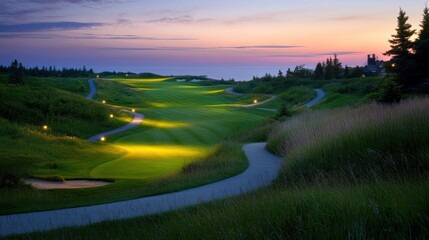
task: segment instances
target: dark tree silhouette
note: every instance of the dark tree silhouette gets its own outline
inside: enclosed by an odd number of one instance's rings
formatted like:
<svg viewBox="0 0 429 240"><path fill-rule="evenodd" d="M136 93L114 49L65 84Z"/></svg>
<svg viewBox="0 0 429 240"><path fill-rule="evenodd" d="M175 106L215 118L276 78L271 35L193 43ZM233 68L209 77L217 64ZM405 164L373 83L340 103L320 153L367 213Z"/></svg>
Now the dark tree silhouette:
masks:
<svg viewBox="0 0 429 240"><path fill-rule="evenodd" d="M362 77L363 73L363 69L361 67L357 66L354 69L353 67L351 71L350 72L349 77L352 78L358 78Z"/></svg>
<svg viewBox="0 0 429 240"><path fill-rule="evenodd" d="M329 80L335 77L334 74L334 63L332 58L330 56L328 59L327 57L326 63L324 69L324 78L325 80Z"/></svg>
<svg viewBox="0 0 429 240"><path fill-rule="evenodd" d="M379 94L378 101L382 103L396 103L400 101L402 97L402 90L400 85L388 78L384 83L381 88L379 92Z"/></svg>
<svg viewBox="0 0 429 240"><path fill-rule="evenodd" d="M324 71L322 64L319 62L316 66L315 70L314 71L314 79L318 80L323 79Z"/></svg>
<svg viewBox="0 0 429 240"><path fill-rule="evenodd" d="M396 34L392 35L392 39L389 40L391 49L383 53L388 56L392 56L391 60L394 65L394 71L397 75L397 82L402 85L406 86L412 84L412 82L409 75L410 75L413 64L412 63L412 55L411 51L414 45L410 38L414 35L415 31L410 28L412 28L411 24L407 23L408 19L408 16L406 16L406 12L401 9L400 8L399 15L397 18L397 23Z"/></svg>
<svg viewBox="0 0 429 240"><path fill-rule="evenodd" d="M278 110L277 114L276 115L277 118L286 117L292 116L291 115L291 114L286 105L286 104L283 103Z"/></svg>
<svg viewBox="0 0 429 240"><path fill-rule="evenodd" d="M415 42L415 57L414 55L415 63L415 70L416 78L419 80L425 79L429 77L429 10L427 6L426 6L423 12L423 18L420 25L421 29L419 33L418 37Z"/></svg>
<svg viewBox="0 0 429 240"><path fill-rule="evenodd" d="M341 74L342 64L339 60L336 54L334 54L333 65L333 74L334 78L339 79L341 78Z"/></svg>
<svg viewBox="0 0 429 240"><path fill-rule="evenodd" d="M290 68L288 68L286 73L286 77L293 77L293 74Z"/></svg>
<svg viewBox="0 0 429 240"><path fill-rule="evenodd" d="M347 65L346 64L344 71L344 78L347 79L349 78L349 69Z"/></svg>
<svg viewBox="0 0 429 240"><path fill-rule="evenodd" d="M15 60L11 63L10 70L10 83L12 83L18 85L23 85L24 83L24 78L23 73L24 69L21 62L19 64L17 60Z"/></svg>

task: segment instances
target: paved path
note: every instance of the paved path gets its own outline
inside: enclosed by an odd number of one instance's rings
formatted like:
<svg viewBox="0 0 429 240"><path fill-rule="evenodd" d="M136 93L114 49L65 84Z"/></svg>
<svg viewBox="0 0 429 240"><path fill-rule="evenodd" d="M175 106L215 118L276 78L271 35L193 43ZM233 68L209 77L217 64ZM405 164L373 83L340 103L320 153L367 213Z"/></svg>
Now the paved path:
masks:
<svg viewBox="0 0 429 240"><path fill-rule="evenodd" d="M112 130L102 133L95 135L87 139L87 141L91 142L95 142L100 140L101 137L103 137L114 134L133 128L137 126L143 121L144 117L144 115L140 113L128 111L129 110L122 110L124 111L134 115L134 117L132 121L128 124Z"/></svg>
<svg viewBox="0 0 429 240"><path fill-rule="evenodd" d="M270 95L269 94L270 98L264 101L263 101L256 103L244 105L237 105L237 107L245 107L243 108L253 107L265 104L266 103L275 99L277 97L274 95ZM230 94L237 95L244 95L241 93L235 92L232 87L229 88L225 89L225 93L226 92ZM273 109L262 108L260 109L271 111L275 111L277 110Z"/></svg>
<svg viewBox="0 0 429 240"><path fill-rule="evenodd" d="M322 89L314 89L314 91L316 91L317 96L313 99L305 104L304 105L304 106L309 107L311 107L318 103L320 100L324 98L326 94L325 93ZM275 95L271 95L271 98L264 101L253 104L243 105L237 106L240 107L252 107L261 105L266 103L275 99L276 97ZM233 87L232 87L225 89L225 92L236 95L244 95L233 90ZM264 108L258 108L260 109L270 111L277 111L276 109Z"/></svg>
<svg viewBox="0 0 429 240"><path fill-rule="evenodd" d="M89 94L86 97L86 99L91 100L93 100L93 96L94 97L96 93L96 89L95 84L93 79L89 79L88 81L90 89L90 90Z"/></svg>
<svg viewBox="0 0 429 240"><path fill-rule="evenodd" d="M237 95L244 95L241 93L235 92L233 89L233 87L228 87L230 88L226 88L225 91L226 92L230 94Z"/></svg>
<svg viewBox="0 0 429 240"><path fill-rule="evenodd" d="M80 226L103 221L129 218L160 213L188 206L242 194L270 184L276 177L281 166L281 159L265 150L266 143L251 143L243 146L243 150L248 158L249 166L243 173L221 181L206 185L182 191L132 200L91 206L48 211L18 214L0 216L0 236L50 230L63 227L76 226Z"/></svg>
<svg viewBox="0 0 429 240"><path fill-rule="evenodd" d="M122 110L124 111L133 115L134 115L134 117L132 121L128 124L118 128L102 133L93 136L87 139L87 141L91 142L95 142L100 140L101 137L103 137L114 134L133 128L137 126L142 122L144 118L143 114L126 110ZM96 93L96 87L93 79L89 79L88 81L90 88L90 93L85 97L87 98L85 99L92 100Z"/></svg>
<svg viewBox="0 0 429 240"><path fill-rule="evenodd" d="M309 107L311 107L318 103L319 101L325 97L325 92L321 89L313 89L315 90L317 95L314 99L310 101L305 104L304 105L304 106Z"/></svg>

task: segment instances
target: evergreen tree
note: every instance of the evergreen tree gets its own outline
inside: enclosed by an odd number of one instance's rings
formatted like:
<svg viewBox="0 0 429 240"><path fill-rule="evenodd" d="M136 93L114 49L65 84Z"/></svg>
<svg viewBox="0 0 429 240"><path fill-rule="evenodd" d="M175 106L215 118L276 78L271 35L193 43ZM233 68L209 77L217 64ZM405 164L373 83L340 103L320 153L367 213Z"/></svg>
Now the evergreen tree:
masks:
<svg viewBox="0 0 429 240"><path fill-rule="evenodd" d="M339 60L336 54L334 54L333 65L332 63L333 67L333 77L337 79L341 78L341 74L342 64Z"/></svg>
<svg viewBox="0 0 429 240"><path fill-rule="evenodd" d="M316 66L315 70L314 71L314 79L318 80L323 79L323 67L321 63L319 62Z"/></svg>
<svg viewBox="0 0 429 240"><path fill-rule="evenodd" d="M347 65L346 64L344 71L344 78L347 79L349 78L349 69Z"/></svg>
<svg viewBox="0 0 429 240"><path fill-rule="evenodd" d="M362 77L363 73L363 69L361 67L357 66L356 67L352 69L349 75L350 78L358 78Z"/></svg>
<svg viewBox="0 0 429 240"><path fill-rule="evenodd" d="M278 78L283 78L283 73L280 69L278 73Z"/></svg>
<svg viewBox="0 0 429 240"><path fill-rule="evenodd" d="M292 116L291 115L291 114L286 105L287 104L282 103L276 115L277 118L286 117Z"/></svg>
<svg viewBox="0 0 429 240"><path fill-rule="evenodd" d="M423 12L423 19L420 25L421 29L415 43L415 71L417 80L425 79L429 77L429 10L427 6L426 6Z"/></svg>
<svg viewBox="0 0 429 240"><path fill-rule="evenodd" d="M288 68L286 73L286 77L292 77L293 75L293 74L290 68Z"/></svg>
<svg viewBox="0 0 429 240"><path fill-rule="evenodd" d="M379 94L378 101L382 103L397 103L401 100L402 96L402 90L400 85L388 78L383 84L379 92Z"/></svg>
<svg viewBox="0 0 429 240"><path fill-rule="evenodd" d="M413 42L409 39L414 35L415 31L410 28L412 27L408 22L408 16L406 16L406 12L400 9L399 15L397 19L397 23L396 34L392 35L392 39L389 40L391 49L383 53L388 56L392 56L392 61L395 65L394 71L397 75L397 83L405 85L410 85L410 81L408 79L410 78L409 74L411 73L412 61L411 57L412 57L411 51L413 47Z"/></svg>
<svg viewBox="0 0 429 240"><path fill-rule="evenodd" d="M331 57L327 58L325 67L324 72L324 78L325 80L329 80L333 78L334 78L334 68L333 61Z"/></svg>
<svg viewBox="0 0 429 240"><path fill-rule="evenodd" d="M11 73L10 78L10 83L17 84L15 85L20 85L24 84L23 73L24 69L21 62L19 64L17 60L15 60L11 63L10 70Z"/></svg>

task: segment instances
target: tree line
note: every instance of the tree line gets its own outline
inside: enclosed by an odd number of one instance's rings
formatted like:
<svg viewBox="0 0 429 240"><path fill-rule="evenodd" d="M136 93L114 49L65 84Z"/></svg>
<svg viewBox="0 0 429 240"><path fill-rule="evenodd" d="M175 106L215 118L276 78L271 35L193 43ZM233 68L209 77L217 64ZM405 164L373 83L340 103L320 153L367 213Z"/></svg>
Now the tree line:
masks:
<svg viewBox="0 0 429 240"><path fill-rule="evenodd" d="M408 23L408 19L409 19L404 10L400 9L397 21L396 33L390 36L392 37L389 41L390 45L390 49L383 54L391 56L390 65L391 70L396 74L395 81L399 86L409 90L413 88L424 81L428 80L429 74L429 10L427 6L423 9L423 18L420 24L421 29L417 34L417 38L413 41L412 39L418 30L412 29L412 25Z"/></svg>
<svg viewBox="0 0 429 240"><path fill-rule="evenodd" d="M9 65L11 66L6 66L0 65L0 73L7 74L10 76L9 82L14 84L21 85L25 83L24 76L41 77L94 77L94 72L92 68L88 69L84 66L81 68L69 68L63 67L62 69L58 69L54 66L45 67L39 68L38 66L34 67L24 67L22 63L15 60Z"/></svg>

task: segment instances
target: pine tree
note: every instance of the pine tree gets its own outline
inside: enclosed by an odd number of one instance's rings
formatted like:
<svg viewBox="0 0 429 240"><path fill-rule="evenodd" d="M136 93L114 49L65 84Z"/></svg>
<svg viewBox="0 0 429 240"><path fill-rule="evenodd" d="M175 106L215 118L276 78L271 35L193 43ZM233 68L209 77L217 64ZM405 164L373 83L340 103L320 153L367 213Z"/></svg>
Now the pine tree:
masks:
<svg viewBox="0 0 429 240"><path fill-rule="evenodd" d="M333 65L333 77L337 79L341 78L341 74L342 64L339 60L336 54L334 54Z"/></svg>
<svg viewBox="0 0 429 240"><path fill-rule="evenodd" d="M290 68L288 68L286 73L286 77L292 77L293 75L293 74Z"/></svg>
<svg viewBox="0 0 429 240"><path fill-rule="evenodd" d="M410 80L409 82L412 65L412 56L411 51L414 45L410 38L414 35L415 31L410 28L412 28L411 24L407 23L408 19L408 16L406 16L406 12L401 9L397 18L397 23L396 34L392 35L392 39L389 40L391 49L383 53L388 56L392 56L391 62L395 65L394 71L397 75L397 83L404 85L409 85L411 84Z"/></svg>
<svg viewBox="0 0 429 240"><path fill-rule="evenodd" d="M344 74L344 78L347 79L349 78L349 69L347 65L345 67Z"/></svg>
<svg viewBox="0 0 429 240"><path fill-rule="evenodd" d="M331 57L329 57L328 59L327 57L326 64L324 70L324 78L325 80L329 80L333 78L334 78L334 68L333 61Z"/></svg>
<svg viewBox="0 0 429 240"><path fill-rule="evenodd" d="M24 84L23 73L24 69L21 62L19 64L17 60L15 60L11 63L10 70L11 74L10 79L10 83L17 84L15 85L20 85Z"/></svg>
<svg viewBox="0 0 429 240"><path fill-rule="evenodd" d="M415 42L415 71L417 80L421 80L429 77L429 10L427 6L426 6L423 12L423 18L420 25L421 29L419 33L418 37Z"/></svg>
<svg viewBox="0 0 429 240"><path fill-rule="evenodd" d="M278 78L283 78L283 73L280 69L278 73Z"/></svg>
<svg viewBox="0 0 429 240"><path fill-rule="evenodd" d="M321 63L319 62L316 66L315 70L314 71L314 79L318 80L323 79L323 67Z"/></svg>

